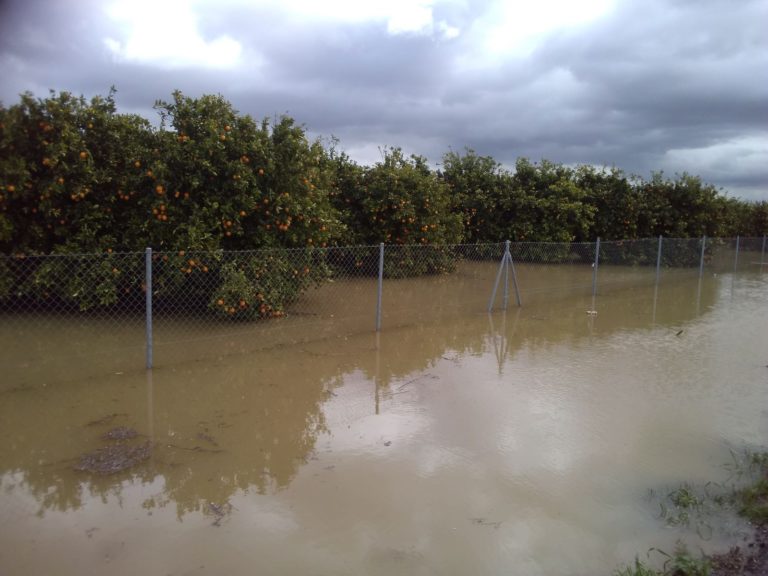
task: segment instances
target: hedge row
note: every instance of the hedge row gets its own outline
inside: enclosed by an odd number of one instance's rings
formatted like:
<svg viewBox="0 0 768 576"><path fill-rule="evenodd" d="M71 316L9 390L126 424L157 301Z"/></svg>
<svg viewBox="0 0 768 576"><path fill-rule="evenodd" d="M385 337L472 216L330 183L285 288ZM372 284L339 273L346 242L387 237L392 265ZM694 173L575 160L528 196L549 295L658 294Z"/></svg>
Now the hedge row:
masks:
<svg viewBox="0 0 768 576"><path fill-rule="evenodd" d="M618 169L573 168L545 161L535 163L519 158L513 171L471 151L445 154L440 171L430 168L424 157L404 155L400 149L384 149L381 162L363 167L319 139L312 140L290 117L259 121L237 112L221 95L190 98L176 91L170 101L158 101L159 127L139 116L117 113L113 92L91 99L53 92L45 99L24 93L17 104L0 107L0 254L0 299L50 295L57 290L66 296L76 292L79 307L110 306L124 298L126 274L115 274L109 262L80 275L83 287L65 290L50 263L19 278L17 260L45 254L115 254L141 251L147 246L170 257L174 270L162 276L171 290L184 284L186 292L224 316L263 317L278 315L299 292L332 273L334 264L315 257L302 266L299 283L293 263L269 262L270 273L285 277L264 304L268 291L259 283L265 264L259 260L216 261L194 267L180 254L378 244L382 242L401 246L499 242L504 240L565 242L663 236L673 237L763 235L768 229L768 202L749 203L730 198L687 173L670 180L657 173L648 180L627 176ZM450 271L453 260L438 250L416 257L403 247L400 261L385 272L391 276ZM372 273L370 266L364 266L357 273Z"/></svg>

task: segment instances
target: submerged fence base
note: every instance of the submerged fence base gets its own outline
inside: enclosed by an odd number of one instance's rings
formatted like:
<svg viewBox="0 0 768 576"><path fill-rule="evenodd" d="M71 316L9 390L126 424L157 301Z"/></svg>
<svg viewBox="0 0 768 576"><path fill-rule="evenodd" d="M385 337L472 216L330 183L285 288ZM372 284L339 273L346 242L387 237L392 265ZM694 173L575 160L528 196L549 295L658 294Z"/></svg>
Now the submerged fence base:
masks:
<svg viewBox="0 0 768 576"><path fill-rule="evenodd" d="M502 271L505 277L504 290L503 309L506 310L508 306L509 292L509 276L511 271L516 298L518 307L523 305L522 304L514 262L511 255L510 248L510 241L506 241L504 254L502 257L489 303L488 312L492 312L495 303L497 291L501 279Z"/></svg>
<svg viewBox="0 0 768 576"><path fill-rule="evenodd" d="M239 252L160 252L148 247L143 253L61 254L42 256L0 256L0 314L11 321L22 321L34 312L37 318L90 317L95 327L133 325L129 346L141 346L145 367L151 369L157 361L155 346L171 341L165 329L172 326L178 335L187 325L196 338L205 333L207 323L217 335L226 330L246 335L251 322L290 317L288 324L274 323L276 328L319 320L332 322L332 330L342 330L343 317L363 318L353 330L381 330L389 320L395 326L399 309L408 306L408 290L435 290L430 299L410 298L417 313L425 307L482 310L507 309L512 289L519 308L526 289L526 304L539 292L567 290L591 291L593 312L598 291L623 283L630 285L641 277L630 270L648 269L647 282L661 283L664 268L685 268L701 280L706 270L734 273L744 270L765 272L767 237L754 238L649 239L574 243L541 243L513 242L471 245L389 245L259 250ZM472 283L472 292L454 291L438 279L452 273ZM551 287L542 288L541 279L546 269ZM399 286L384 298L384 286ZM112 331L101 328L107 345ZM417 277L430 281L415 283Z"/></svg>

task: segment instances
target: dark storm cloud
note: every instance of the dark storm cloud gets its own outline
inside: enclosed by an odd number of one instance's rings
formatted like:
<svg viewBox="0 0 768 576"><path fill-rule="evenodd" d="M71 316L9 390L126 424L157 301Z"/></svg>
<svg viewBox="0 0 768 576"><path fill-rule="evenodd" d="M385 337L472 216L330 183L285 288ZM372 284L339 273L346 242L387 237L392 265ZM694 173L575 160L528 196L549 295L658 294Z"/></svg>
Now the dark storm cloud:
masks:
<svg viewBox="0 0 768 576"><path fill-rule="evenodd" d="M433 13L436 28L433 34L389 34L385 22L310 21L268 6L215 3L201 12L200 33L208 40L227 35L241 44L241 64L231 69L213 70L191 66L163 68L122 60L106 49L105 38L121 38L121 31L94 2L5 2L0 15L0 98L7 104L15 101L19 92L28 89L43 97L49 88L88 94L105 93L114 83L120 108L153 117L152 103L179 88L186 94L222 93L241 111L259 118L288 112L316 134L339 136L342 146L366 161L376 161L376 145L394 145L426 156L435 164L447 150L471 147L511 166L518 156L562 162L621 166L626 172L647 175L650 170L695 172L708 181L741 194L768 198L768 158L768 38L760 25L768 20L767 1L661 0L619 2L611 12L590 23L552 33L527 53L489 56L481 51L482 29L477 26L494 2L437 4ZM442 21L461 30L459 37L444 37L436 27Z"/></svg>

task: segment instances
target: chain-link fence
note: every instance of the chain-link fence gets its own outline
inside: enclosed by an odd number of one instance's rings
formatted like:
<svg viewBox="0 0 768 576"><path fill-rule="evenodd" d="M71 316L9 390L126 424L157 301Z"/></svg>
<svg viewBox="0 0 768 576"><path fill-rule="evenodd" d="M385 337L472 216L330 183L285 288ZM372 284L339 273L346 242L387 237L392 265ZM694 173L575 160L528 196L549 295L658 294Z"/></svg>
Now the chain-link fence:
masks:
<svg viewBox="0 0 768 576"><path fill-rule="evenodd" d="M700 239L658 238L590 243L511 243L437 246L431 245L366 246L237 252L162 252L0 257L0 343L7 387L38 385L62 374L75 379L109 372L135 370L147 365L163 366L258 349L400 327L517 305L533 305L555 297L579 294L594 297L626 288L671 281L684 276L766 270L766 238Z"/></svg>

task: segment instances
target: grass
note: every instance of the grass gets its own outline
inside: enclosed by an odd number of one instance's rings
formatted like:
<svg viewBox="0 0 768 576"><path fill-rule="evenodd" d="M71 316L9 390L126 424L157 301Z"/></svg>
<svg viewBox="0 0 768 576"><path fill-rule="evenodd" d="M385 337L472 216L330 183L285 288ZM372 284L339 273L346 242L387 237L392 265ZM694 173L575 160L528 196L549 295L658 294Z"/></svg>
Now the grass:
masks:
<svg viewBox="0 0 768 576"><path fill-rule="evenodd" d="M747 477L748 481L744 487L726 489L724 485L707 483L702 491L687 483L668 493L661 503L661 518L669 525L689 526L693 518L699 529L700 519L714 508L732 509L740 516L759 526L768 524L768 452L747 452L742 455L733 454L733 461L727 467L735 478L741 480ZM633 564L624 566L614 571L614 576L709 576L712 571L712 562L704 555L697 556L691 555L683 545L679 544L672 554L653 548L649 553L653 552L665 558L661 568L654 568L636 556Z"/></svg>
<svg viewBox="0 0 768 576"><path fill-rule="evenodd" d="M711 565L707 557L693 557L684 546L679 545L672 555L657 549L651 549L666 558L661 569L652 568L636 557L633 565L618 569L614 572L614 576L709 576L711 572Z"/></svg>
<svg viewBox="0 0 768 576"><path fill-rule="evenodd" d="M768 477L763 477L755 484L736 493L736 499L740 506L738 512L744 517L754 524L764 524L768 523Z"/></svg>

